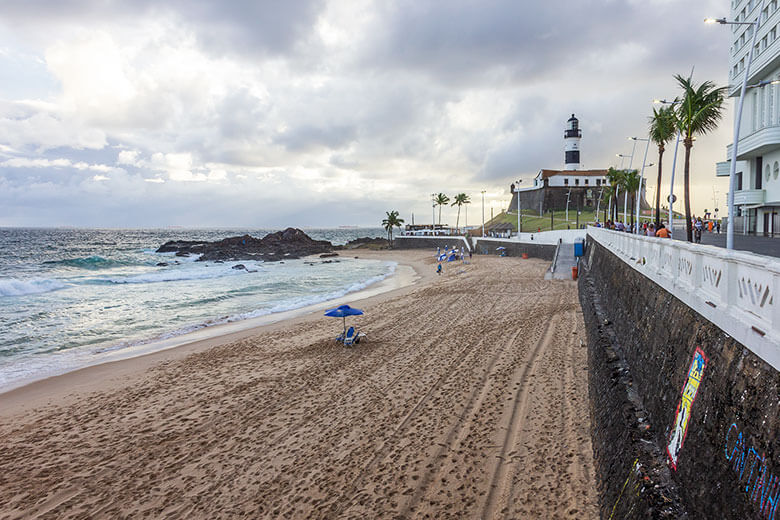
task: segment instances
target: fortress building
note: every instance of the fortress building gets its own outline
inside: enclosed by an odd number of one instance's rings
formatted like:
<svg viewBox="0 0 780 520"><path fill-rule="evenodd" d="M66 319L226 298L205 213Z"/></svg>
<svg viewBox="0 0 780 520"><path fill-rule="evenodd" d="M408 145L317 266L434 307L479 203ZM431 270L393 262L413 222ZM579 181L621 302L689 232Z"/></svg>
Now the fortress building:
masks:
<svg viewBox="0 0 780 520"><path fill-rule="evenodd" d="M550 210L565 210L568 202L569 210L597 209L601 197L601 210L608 201L602 197L604 189L608 183L606 177L607 169L595 169L591 170L581 169L580 156L580 141L582 137L582 131L579 127L579 121L573 113L568 120L564 135L564 170L540 169L533 181L533 185L529 186L511 184L510 188L513 196L508 209L516 212L518 205L517 197L520 197L520 209L524 211L533 210L540 213L544 213ZM643 209L650 208L642 197L641 204ZM619 206L622 212L623 198L621 194Z"/></svg>

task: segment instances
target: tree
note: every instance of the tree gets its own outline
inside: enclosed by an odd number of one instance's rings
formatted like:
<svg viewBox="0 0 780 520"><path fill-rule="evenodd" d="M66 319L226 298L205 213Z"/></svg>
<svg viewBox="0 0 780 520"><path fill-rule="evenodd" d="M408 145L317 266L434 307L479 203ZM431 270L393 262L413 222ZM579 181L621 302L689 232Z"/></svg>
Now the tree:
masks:
<svg viewBox="0 0 780 520"><path fill-rule="evenodd" d="M434 201L434 205L439 205L439 217L438 222L441 226L441 208L443 205L447 205L450 201L449 197L442 193L438 193L435 197Z"/></svg>
<svg viewBox="0 0 780 520"><path fill-rule="evenodd" d="M610 193L610 197L614 202L612 213L613 213L610 217L613 221L617 221L618 215L618 191L623 189L624 174L624 170L618 170L610 166L606 175L607 180L611 188Z"/></svg>
<svg viewBox="0 0 780 520"><path fill-rule="evenodd" d="M388 234L388 242L391 249L393 245L393 227L401 227L405 220L398 218L399 212L394 210L392 211L386 212L387 217L382 221L382 225Z"/></svg>
<svg viewBox="0 0 780 520"><path fill-rule="evenodd" d="M635 197L640 185L640 178L638 170L624 170L623 181L623 188L628 195L631 201L631 229L634 229L635 213Z"/></svg>
<svg viewBox="0 0 780 520"><path fill-rule="evenodd" d="M656 229L660 224L660 205L662 174L662 160L665 149L665 144L675 137L677 130L676 117L673 106L661 107L658 111L653 107L653 116L649 118L650 125L649 130L649 138L657 145L659 154L658 163L658 167L657 184L655 202L655 223Z"/></svg>
<svg viewBox="0 0 780 520"><path fill-rule="evenodd" d="M680 130L685 149L684 176L684 198L686 221L686 235L689 242L693 242L693 233L691 220L690 197L690 156L694 140L697 135L703 135L716 129L722 116L724 98L727 87L716 87L712 81L706 81L697 86L693 82L692 77L685 78L679 74L674 77L683 91L683 97L676 111L677 128Z"/></svg>
<svg viewBox="0 0 780 520"><path fill-rule="evenodd" d="M602 193L601 197L604 215L604 222L605 225L608 219L607 215L608 207L607 201L613 201L615 196L615 191L613 186L608 185L604 184L602 189ZM611 215L609 217L611 220Z"/></svg>
<svg viewBox="0 0 780 520"><path fill-rule="evenodd" d="M459 216L462 205L466 204L470 204L470 197L464 193L459 193L461 194L456 195L454 201L451 205L453 206L458 205L458 212L456 222L456 229L460 228L459 227Z"/></svg>

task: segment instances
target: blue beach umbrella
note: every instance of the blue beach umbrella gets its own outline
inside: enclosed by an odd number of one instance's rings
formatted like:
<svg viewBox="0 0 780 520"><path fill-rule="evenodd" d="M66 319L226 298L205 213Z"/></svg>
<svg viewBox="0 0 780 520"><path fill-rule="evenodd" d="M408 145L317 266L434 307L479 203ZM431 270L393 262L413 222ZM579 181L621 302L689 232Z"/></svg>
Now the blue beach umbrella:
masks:
<svg viewBox="0 0 780 520"><path fill-rule="evenodd" d="M342 317L344 321L344 331L346 331L346 316L360 315L364 314L362 310L355 308L353 308L348 305L342 305L336 308L330 309L325 311L324 315L330 317Z"/></svg>

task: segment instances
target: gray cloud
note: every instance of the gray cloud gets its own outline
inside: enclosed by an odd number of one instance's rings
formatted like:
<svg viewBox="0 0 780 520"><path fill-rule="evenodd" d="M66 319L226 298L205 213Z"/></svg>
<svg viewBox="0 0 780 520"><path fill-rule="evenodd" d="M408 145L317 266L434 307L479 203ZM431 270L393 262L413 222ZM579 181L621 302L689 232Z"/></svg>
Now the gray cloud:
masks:
<svg viewBox="0 0 780 520"><path fill-rule="evenodd" d="M84 224L115 218L113 225L316 225L322 220L316 211L336 202L347 210L328 224L376 223L387 208L430 216L427 194L436 191L466 191L476 200L481 187L503 193L511 180L563 165L563 126L573 111L583 126L582 158L585 167L597 168L615 164L614 154L631 152L625 136L645 133L652 97L673 97L678 89L671 75L696 69L695 78L725 83L730 31L700 23L704 16L723 13L722 1L700 0L684 8L670 0L619 1L476 2L472 1L350 4L344 1L265 2L61 0L31 0L27 2L0 2L4 14L6 59L18 71L30 70L30 89L0 89L0 161L23 157L26 166L0 167L0 225L22 222ZM714 162L724 159L731 118L727 115L720 130L697 141L693 160L695 181L709 190ZM72 166L79 163L123 168L102 173ZM116 164L119 149L135 154L133 164Z"/></svg>

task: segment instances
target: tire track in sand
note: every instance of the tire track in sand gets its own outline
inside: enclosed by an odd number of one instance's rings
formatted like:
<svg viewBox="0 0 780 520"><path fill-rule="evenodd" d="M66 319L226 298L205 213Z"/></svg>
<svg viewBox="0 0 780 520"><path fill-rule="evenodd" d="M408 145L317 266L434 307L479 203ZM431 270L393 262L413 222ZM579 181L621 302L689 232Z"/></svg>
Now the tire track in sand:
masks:
<svg viewBox="0 0 780 520"><path fill-rule="evenodd" d="M479 384L474 387L462 412L458 415L458 419L449 431L447 437L430 460L436 461L436 468L425 474L408 501L401 509L399 516L405 518L409 517L411 512L425 495L429 487L439 474L443 465L438 461L442 459L445 453L453 449L460 441L461 434L464 428L471 425L473 417L480 408L483 401L491 389L491 377L498 361L516 343L518 336L525 330L519 329L509 339L501 349L497 349L491 358L488 366L480 379ZM482 339L476 347L482 347Z"/></svg>
<svg viewBox="0 0 780 520"><path fill-rule="evenodd" d="M516 392L509 422L496 463L480 518L485 519L494 517L496 511L501 511L511 492L511 475L508 475L507 455L515 444L520 433L522 423L527 411L529 393L531 386L531 378L535 375L539 354L550 346L554 330L560 318L556 312L548 322L542 336L535 346L527 363L523 366L519 379L521 383ZM558 305L562 304L559 298Z"/></svg>
<svg viewBox="0 0 780 520"><path fill-rule="evenodd" d="M458 353L457 357L437 379L425 394L421 397L387 437L375 454L363 467L346 491L341 494L335 501L336 504L342 503L333 514L338 517L354 503L360 483L373 467L391 452L391 443L414 417L417 413L428 401L432 395L466 359L470 353L474 352L473 346L467 343ZM497 305L497 299L491 303L488 316Z"/></svg>

